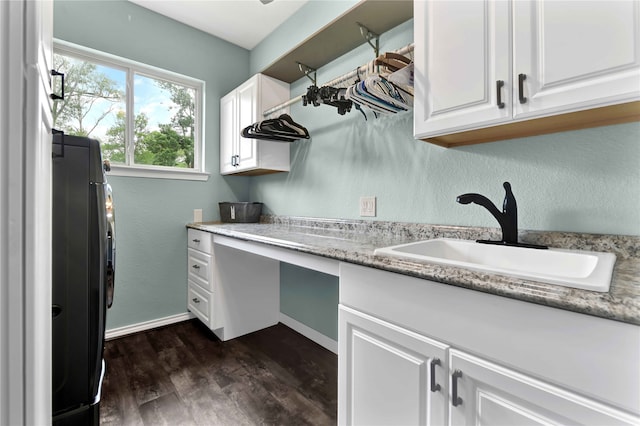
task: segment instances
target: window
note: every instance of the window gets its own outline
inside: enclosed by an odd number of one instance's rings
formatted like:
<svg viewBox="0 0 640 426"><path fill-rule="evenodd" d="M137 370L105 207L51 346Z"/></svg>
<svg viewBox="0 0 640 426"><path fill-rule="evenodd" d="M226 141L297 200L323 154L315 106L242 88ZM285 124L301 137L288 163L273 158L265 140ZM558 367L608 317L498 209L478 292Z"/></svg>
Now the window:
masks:
<svg viewBox="0 0 640 426"><path fill-rule="evenodd" d="M198 80L110 55L57 41L54 47L54 68L65 74L65 99L53 101L54 128L61 130L66 134L91 137L100 141L103 157L111 162L113 174L120 175L198 179L205 179L202 135L204 82Z"/></svg>

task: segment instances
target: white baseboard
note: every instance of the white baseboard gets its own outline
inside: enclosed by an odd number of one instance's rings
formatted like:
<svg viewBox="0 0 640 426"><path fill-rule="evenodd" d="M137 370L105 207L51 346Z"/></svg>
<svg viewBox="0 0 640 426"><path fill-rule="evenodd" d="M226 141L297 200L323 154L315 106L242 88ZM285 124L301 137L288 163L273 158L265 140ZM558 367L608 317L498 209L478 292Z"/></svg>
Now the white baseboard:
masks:
<svg viewBox="0 0 640 426"><path fill-rule="evenodd" d="M192 314L188 312L175 315L139 323L120 327L107 330L105 334L105 340L109 340L175 323L197 318ZM280 312L279 319L280 322L318 344L331 351L337 354L338 350L338 342L296 320Z"/></svg>
<svg viewBox="0 0 640 426"><path fill-rule="evenodd" d="M338 342L313 329L302 323L280 312L280 322L311 340L336 354L338 353Z"/></svg>
<svg viewBox="0 0 640 426"><path fill-rule="evenodd" d="M143 331L167 325L184 321L194 318L196 317L192 314L188 312L187 313L177 314L175 315L157 319L144 322L120 327L107 330L105 334L105 340L109 340L121 337Z"/></svg>

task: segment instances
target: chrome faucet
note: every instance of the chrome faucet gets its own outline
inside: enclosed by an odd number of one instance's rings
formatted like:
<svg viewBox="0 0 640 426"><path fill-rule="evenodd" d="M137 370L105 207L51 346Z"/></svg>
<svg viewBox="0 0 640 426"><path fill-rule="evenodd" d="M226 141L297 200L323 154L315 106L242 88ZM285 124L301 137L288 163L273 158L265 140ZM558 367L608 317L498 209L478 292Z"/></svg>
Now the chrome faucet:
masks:
<svg viewBox="0 0 640 426"><path fill-rule="evenodd" d="M497 219L502 231L502 241L496 241L479 240L478 242L511 245L518 245L517 212L517 204L509 182L504 182L503 186L506 192L503 204L503 208L502 212L485 196L475 193L462 194L456 198L457 202L463 204L475 203L484 207Z"/></svg>

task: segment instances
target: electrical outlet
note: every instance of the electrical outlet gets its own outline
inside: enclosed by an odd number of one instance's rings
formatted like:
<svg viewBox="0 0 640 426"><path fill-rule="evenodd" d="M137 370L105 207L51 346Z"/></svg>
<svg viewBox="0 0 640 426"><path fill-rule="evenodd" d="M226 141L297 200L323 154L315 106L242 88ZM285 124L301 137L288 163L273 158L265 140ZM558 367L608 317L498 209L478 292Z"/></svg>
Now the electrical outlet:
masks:
<svg viewBox="0 0 640 426"><path fill-rule="evenodd" d="M193 219L195 223L200 222L202 222L202 209L194 209L193 212Z"/></svg>
<svg viewBox="0 0 640 426"><path fill-rule="evenodd" d="M360 198L360 217L376 217L376 196L364 196Z"/></svg>

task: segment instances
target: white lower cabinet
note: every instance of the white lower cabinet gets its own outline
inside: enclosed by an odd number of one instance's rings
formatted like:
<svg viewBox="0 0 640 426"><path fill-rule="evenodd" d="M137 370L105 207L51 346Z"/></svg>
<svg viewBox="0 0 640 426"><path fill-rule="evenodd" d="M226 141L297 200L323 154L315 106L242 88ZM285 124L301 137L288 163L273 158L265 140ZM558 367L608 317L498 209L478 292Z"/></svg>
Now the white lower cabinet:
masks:
<svg viewBox="0 0 640 426"><path fill-rule="evenodd" d="M339 424L368 425L411 425L444 424L447 394L446 355L446 345L365 314L340 305L339 312L339 379L340 385Z"/></svg>
<svg viewBox="0 0 640 426"><path fill-rule="evenodd" d="M338 410L338 424L345 425L639 425L640 421L640 327L464 289L369 268L343 263L340 267Z"/></svg>
<svg viewBox="0 0 640 426"><path fill-rule="evenodd" d="M217 238L210 233L194 229L188 229L187 260L187 308L222 340L229 340L254 331L277 324L279 320L279 265L278 261L215 243Z"/></svg>
<svg viewBox="0 0 640 426"><path fill-rule="evenodd" d="M215 305L216 300L215 296L218 291L214 274L213 250L212 237L210 233L192 229L188 229L187 267L187 308L191 312L209 328L213 330L222 327L220 316L220 307Z"/></svg>
<svg viewBox="0 0 640 426"><path fill-rule="evenodd" d="M518 372L458 350L451 349L449 354L451 399L449 410L449 425L588 425L637 425L639 419L600 403ZM594 374L598 371L594 367Z"/></svg>

